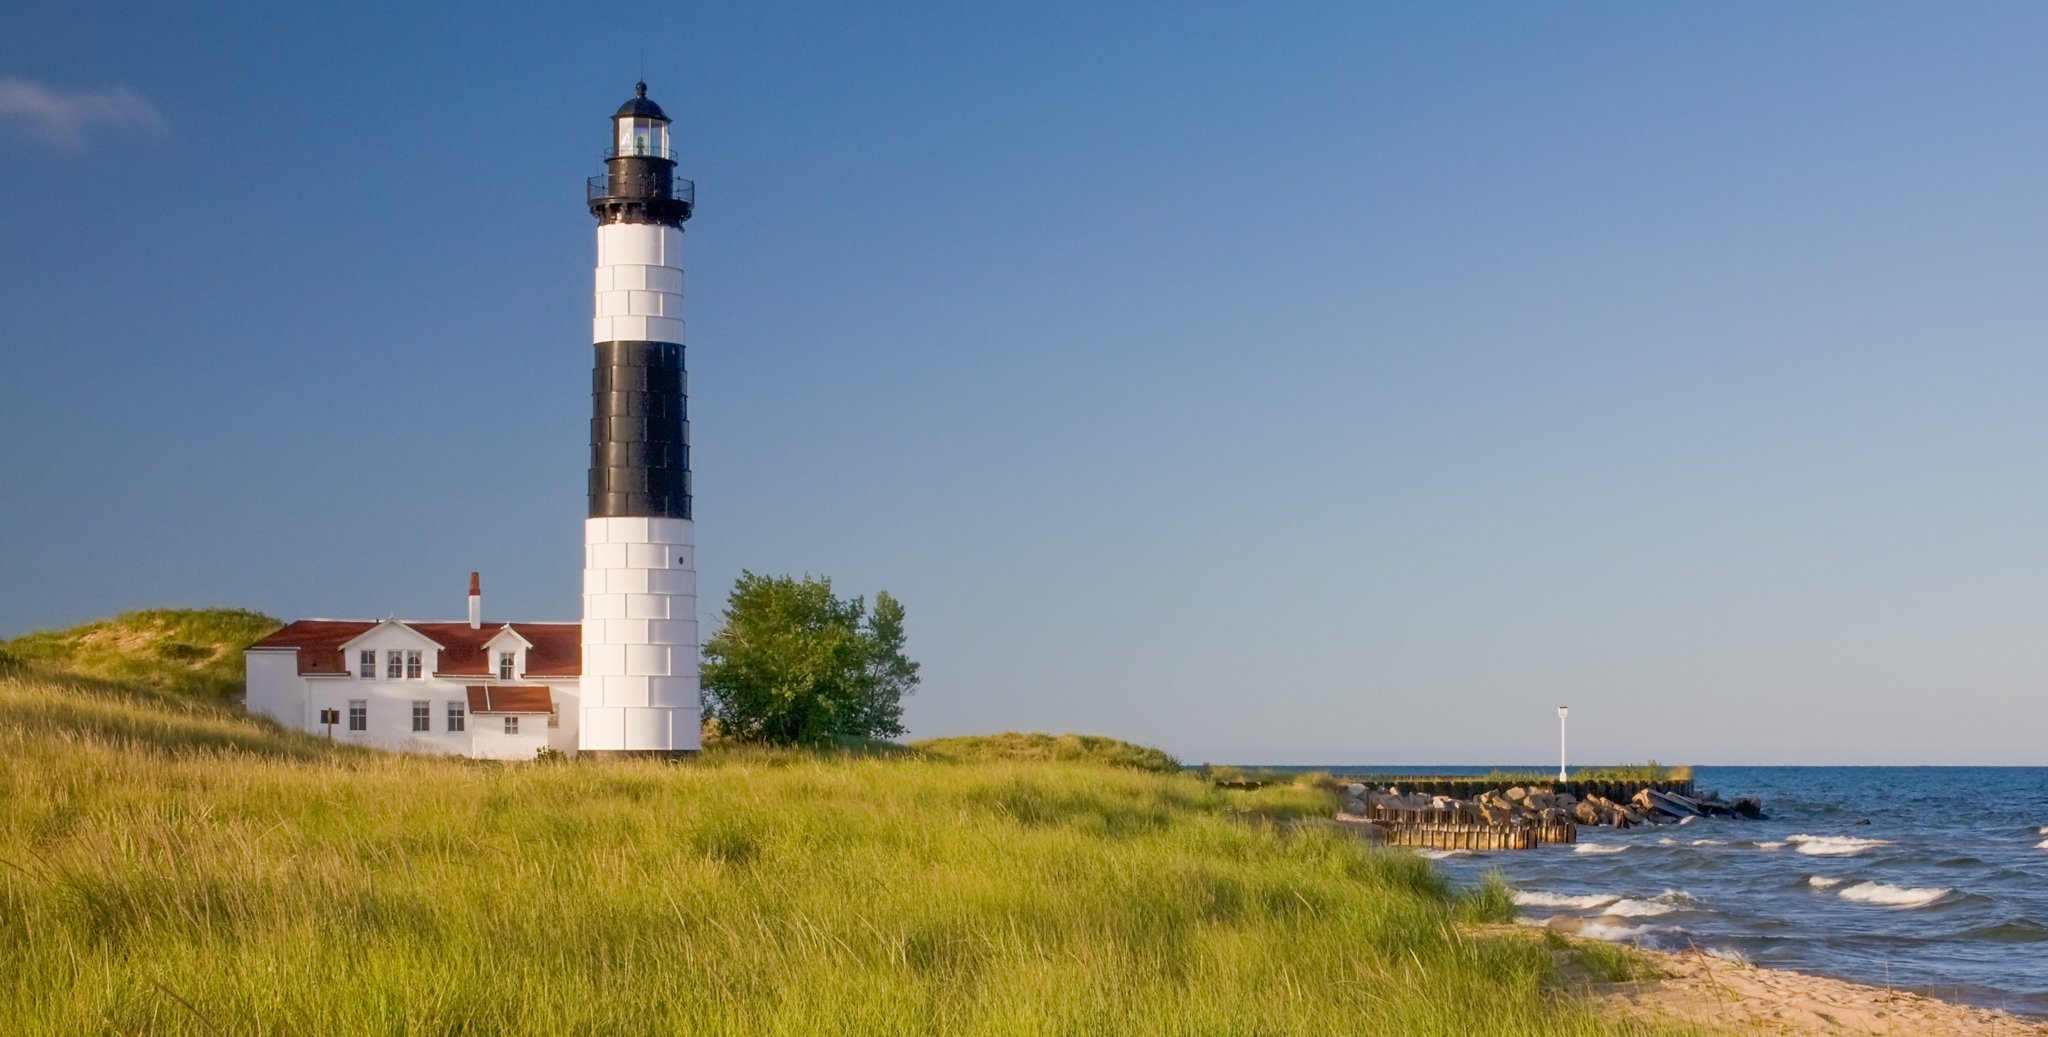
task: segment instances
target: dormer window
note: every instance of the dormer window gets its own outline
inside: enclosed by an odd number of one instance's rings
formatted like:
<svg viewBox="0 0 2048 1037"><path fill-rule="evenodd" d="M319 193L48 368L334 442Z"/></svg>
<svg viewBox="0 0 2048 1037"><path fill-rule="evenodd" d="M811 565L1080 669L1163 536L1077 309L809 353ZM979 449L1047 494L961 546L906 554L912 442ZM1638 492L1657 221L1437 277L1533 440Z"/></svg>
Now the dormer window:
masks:
<svg viewBox="0 0 2048 1037"><path fill-rule="evenodd" d="M515 662L515 653L510 651L500 651L498 655L498 679L509 680L513 678Z"/></svg>
<svg viewBox="0 0 2048 1037"><path fill-rule="evenodd" d="M420 679L423 675L423 650L407 650L406 655L406 679Z"/></svg>
<svg viewBox="0 0 2048 1037"><path fill-rule="evenodd" d="M373 680L376 676L376 651L369 649L359 651L359 667L358 674L360 680Z"/></svg>

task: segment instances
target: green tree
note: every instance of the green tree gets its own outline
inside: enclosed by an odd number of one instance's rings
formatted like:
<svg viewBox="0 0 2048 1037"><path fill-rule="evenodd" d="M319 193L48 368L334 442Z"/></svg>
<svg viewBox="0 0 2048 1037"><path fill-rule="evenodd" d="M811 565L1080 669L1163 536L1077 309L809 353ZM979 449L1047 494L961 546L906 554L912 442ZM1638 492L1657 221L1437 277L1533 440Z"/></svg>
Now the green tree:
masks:
<svg viewBox="0 0 2048 1037"><path fill-rule="evenodd" d="M885 592L877 594L872 615L861 597L843 601L833 595L829 578L764 576L744 571L730 594L720 629L706 642L701 672L705 719L736 740L789 745L827 745L837 736L884 738L902 734L902 700L918 683L918 664L905 656L904 606Z"/></svg>

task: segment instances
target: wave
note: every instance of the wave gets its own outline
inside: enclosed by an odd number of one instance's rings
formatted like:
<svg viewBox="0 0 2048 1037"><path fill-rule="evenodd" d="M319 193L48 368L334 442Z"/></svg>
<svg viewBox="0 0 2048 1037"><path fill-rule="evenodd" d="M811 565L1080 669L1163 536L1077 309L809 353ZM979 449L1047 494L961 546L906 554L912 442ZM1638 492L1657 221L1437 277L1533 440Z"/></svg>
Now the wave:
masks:
<svg viewBox="0 0 2048 1037"><path fill-rule="evenodd" d="M1890 840L1872 839L1843 836L1822 836L1799 834L1788 837L1786 842L1796 845L1798 853L1819 856L1854 856L1876 847L1890 845Z"/></svg>
<svg viewBox="0 0 2048 1037"><path fill-rule="evenodd" d="M1751 964L1750 959L1740 951L1732 948L1708 947L1704 951L1707 955L1740 965L1747 966Z"/></svg>
<svg viewBox="0 0 2048 1037"><path fill-rule="evenodd" d="M1572 852L1582 854L1608 854L1620 852L1629 848L1628 844L1614 843L1579 843L1574 845Z"/></svg>
<svg viewBox="0 0 2048 1037"><path fill-rule="evenodd" d="M1427 859L1438 860L1474 856L1474 851L1467 849L1451 849L1419 848L1417 851L1418 855Z"/></svg>
<svg viewBox="0 0 2048 1037"><path fill-rule="evenodd" d="M1692 839L1690 846L1697 847L1715 845L1723 845L1725 841L1711 838Z"/></svg>
<svg viewBox="0 0 2048 1037"><path fill-rule="evenodd" d="M1785 841L1763 841L1754 844L1756 849L1767 851L1774 851L1782 848L1787 845Z"/></svg>
<svg viewBox="0 0 2048 1037"><path fill-rule="evenodd" d="M1630 942L1642 935L1643 929L1625 925L1611 925L1595 921L1583 924L1577 928L1576 934L1583 937L1612 942Z"/></svg>
<svg viewBox="0 0 2048 1037"><path fill-rule="evenodd" d="M1838 885L1846 880L1840 877L1813 875L1808 878L1807 883L1817 889L1827 889Z"/></svg>
<svg viewBox="0 0 2048 1037"><path fill-rule="evenodd" d="M1883 906L1911 908L1926 906L1942 899L1955 891L1949 887L1906 888L1865 881L1841 890L1837 895L1844 899Z"/></svg>
<svg viewBox="0 0 2048 1037"><path fill-rule="evenodd" d="M1635 917L1648 917L1666 914L1680 909L1679 904L1654 900L1643 900L1623 898L1600 910L1602 916Z"/></svg>
<svg viewBox="0 0 2048 1037"><path fill-rule="evenodd" d="M1578 910L1590 910L1603 907L1624 899L1618 895L1604 894L1573 895L1536 891L1514 891L1513 902L1519 906L1556 908Z"/></svg>
<svg viewBox="0 0 2048 1037"><path fill-rule="evenodd" d="M2048 840L2044 840L2043 842L2037 845L2036 849L2048 850Z"/></svg>

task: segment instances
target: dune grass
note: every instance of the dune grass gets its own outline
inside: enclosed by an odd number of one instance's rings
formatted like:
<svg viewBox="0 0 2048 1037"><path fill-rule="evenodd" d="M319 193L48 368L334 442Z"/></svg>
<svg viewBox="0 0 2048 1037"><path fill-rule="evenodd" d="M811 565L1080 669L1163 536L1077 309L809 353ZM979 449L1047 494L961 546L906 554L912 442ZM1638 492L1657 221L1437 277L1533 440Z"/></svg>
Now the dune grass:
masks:
<svg viewBox="0 0 2048 1037"><path fill-rule="evenodd" d="M243 648L282 626L281 622L259 613L236 609L155 609L130 612L63 631L41 631L0 643L0 660L11 660L48 673L103 678L177 694L222 700L240 695L243 685Z"/></svg>
<svg viewBox="0 0 2048 1037"><path fill-rule="evenodd" d="M1512 910L1499 885L1457 895L1418 857L1370 848L1314 820L1313 786L1228 792L1196 778L1086 762L982 761L730 749L681 766L646 762L499 764L354 751L246 718L231 707L97 678L58 679L15 665L1 669L0 827L0 1016L9 1034L1211 1034L1594 1035L1647 1032L1558 994L1552 955L1538 940L1473 933Z"/></svg>
<svg viewBox="0 0 2048 1037"><path fill-rule="evenodd" d="M1034 732L1007 732L1001 734L936 738L910 743L909 749L931 756L959 761L1041 761L1090 762L1159 773L1179 773L1183 768L1179 761L1160 749L1102 736L1067 734L1056 735Z"/></svg>

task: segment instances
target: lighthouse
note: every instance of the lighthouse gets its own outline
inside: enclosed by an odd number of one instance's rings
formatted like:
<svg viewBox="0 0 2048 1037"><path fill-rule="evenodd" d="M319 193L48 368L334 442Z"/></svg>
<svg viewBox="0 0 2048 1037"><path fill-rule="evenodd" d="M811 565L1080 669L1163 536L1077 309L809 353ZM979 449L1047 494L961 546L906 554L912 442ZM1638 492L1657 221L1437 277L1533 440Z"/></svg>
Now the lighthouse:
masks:
<svg viewBox="0 0 2048 1037"><path fill-rule="evenodd" d="M604 153L606 172L587 181L586 202L598 223L593 332L594 366L581 645L582 657L577 742L580 753L674 756L701 748L693 525L687 418L683 302L682 225L694 212L694 183L677 177L669 120L642 83L613 117L611 144Z"/></svg>

